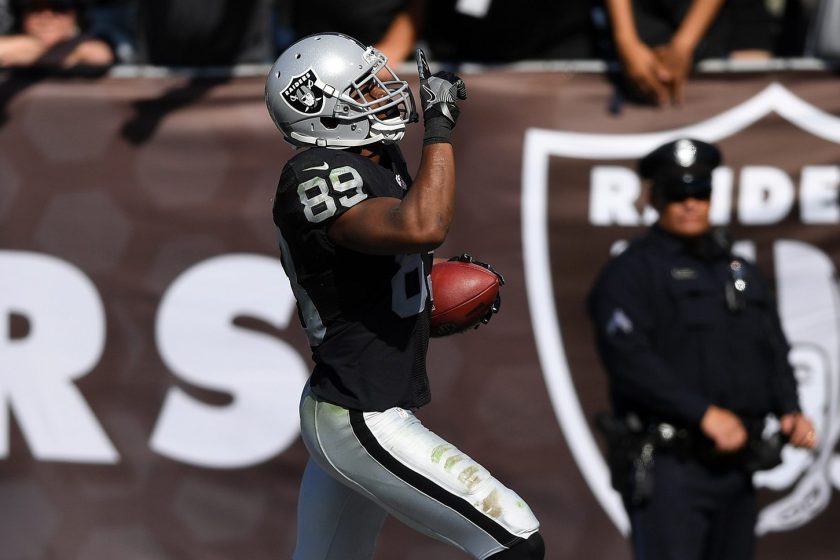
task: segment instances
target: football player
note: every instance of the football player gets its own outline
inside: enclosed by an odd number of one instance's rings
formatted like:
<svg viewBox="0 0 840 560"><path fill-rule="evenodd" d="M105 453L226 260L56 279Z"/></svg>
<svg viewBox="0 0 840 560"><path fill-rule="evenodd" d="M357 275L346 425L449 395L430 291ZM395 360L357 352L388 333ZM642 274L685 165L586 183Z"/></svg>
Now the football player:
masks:
<svg viewBox="0 0 840 560"><path fill-rule="evenodd" d="M300 488L296 560L351 560L372 558L379 529L388 514L427 535L460 548L477 559L530 560L545 557L538 521L524 501L463 452L423 426L415 412L431 400L426 369L430 307L429 277L433 250L444 241L454 213L455 167L451 135L459 115L458 100L466 98L465 82L450 72L431 74L419 50L420 92L425 126L421 162L413 181L398 146L407 124L417 119L409 83L398 78L382 53L340 33L325 33L308 36L287 49L274 63L266 83L266 101L270 115L288 142L304 149L287 162L280 177L272 214L279 231L282 261L297 299L299 316L313 351L314 369L302 395L300 410L302 436L310 455Z"/></svg>

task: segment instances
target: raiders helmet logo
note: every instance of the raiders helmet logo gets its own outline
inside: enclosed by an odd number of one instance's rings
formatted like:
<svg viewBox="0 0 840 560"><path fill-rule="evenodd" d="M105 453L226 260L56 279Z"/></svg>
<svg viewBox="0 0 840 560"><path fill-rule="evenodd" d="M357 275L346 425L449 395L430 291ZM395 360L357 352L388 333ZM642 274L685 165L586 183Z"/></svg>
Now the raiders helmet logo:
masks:
<svg viewBox="0 0 840 560"><path fill-rule="evenodd" d="M293 77L288 85L281 93L283 100L294 110L305 115L310 115L319 113L323 109L324 103L324 96L322 91L315 84L318 79L313 70L311 68L301 75Z"/></svg>

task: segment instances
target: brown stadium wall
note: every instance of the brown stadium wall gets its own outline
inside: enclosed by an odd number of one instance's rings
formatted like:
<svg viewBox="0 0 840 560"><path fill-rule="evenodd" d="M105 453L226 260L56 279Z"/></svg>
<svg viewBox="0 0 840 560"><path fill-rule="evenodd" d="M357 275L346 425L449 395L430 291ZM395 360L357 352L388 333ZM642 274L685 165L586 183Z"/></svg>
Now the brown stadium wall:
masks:
<svg viewBox="0 0 840 560"><path fill-rule="evenodd" d="M296 490L306 457L296 426L297 399L309 365L309 354L278 259L270 210L276 179L290 151L265 114L261 76L198 78L170 76L85 79L5 79L0 85L4 106L0 131L0 512L0 559L114 560L289 559L294 546ZM667 137L685 133L720 143L727 165L715 177L714 219L730 225L738 250L756 259L774 282L806 405L823 435L818 454L788 453L783 466L761 478L760 560L836 560L840 555L840 463L835 448L840 430L840 300L836 271L840 258L840 81L828 72L706 73L693 81L682 107L657 109L625 105L620 115L607 112L612 90L602 74L496 70L468 74L469 95L456 134L459 185L456 220L440 255L468 252L496 265L506 276L501 313L486 327L431 343L430 370L434 401L420 413L424 422L489 467L527 500L542 522L549 559L629 559L622 514L606 483L600 440L591 430L593 413L606 408L605 381L597 361L583 305L588 286L615 243L641 232L646 219L632 160ZM466 555L388 521L381 536L377 560L463 559ZM422 128L414 125L403 145L411 167L417 168Z"/></svg>

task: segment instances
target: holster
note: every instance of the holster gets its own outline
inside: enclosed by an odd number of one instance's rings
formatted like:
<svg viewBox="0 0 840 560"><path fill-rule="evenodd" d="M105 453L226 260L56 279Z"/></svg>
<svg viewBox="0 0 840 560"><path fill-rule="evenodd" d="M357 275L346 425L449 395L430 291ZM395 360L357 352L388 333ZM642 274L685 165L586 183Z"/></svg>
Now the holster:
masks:
<svg viewBox="0 0 840 560"><path fill-rule="evenodd" d="M608 449L607 458L613 488L619 492L624 500L633 505L642 505L652 494L654 483L654 464L656 455L666 453L682 460L693 460L715 470L741 470L748 474L773 468L782 462L781 452L787 438L781 433L764 434L764 419L742 419L748 433L748 441L745 447L736 453L722 454L716 450L713 442L699 431L677 426L664 422L643 421L632 414L620 418L607 413L600 413L595 416L595 424L606 440Z"/></svg>
<svg viewBox="0 0 840 560"><path fill-rule="evenodd" d="M617 418L605 412L595 415L595 423L607 442L607 460L611 476L611 486L619 492L624 500L633 505L641 505L652 495L654 481L653 470L656 438L654 434L648 433L637 417Z"/></svg>

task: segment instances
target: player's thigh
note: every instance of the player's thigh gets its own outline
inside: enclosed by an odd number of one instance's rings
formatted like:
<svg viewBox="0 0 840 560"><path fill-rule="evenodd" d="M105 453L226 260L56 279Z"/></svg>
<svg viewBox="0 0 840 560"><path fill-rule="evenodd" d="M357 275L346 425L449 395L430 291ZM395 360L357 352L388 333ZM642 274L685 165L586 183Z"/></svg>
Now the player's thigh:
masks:
<svg viewBox="0 0 840 560"><path fill-rule="evenodd" d="M514 492L503 485L477 462L429 430L410 412L400 409L374 413L353 412L327 403L319 402L305 397L302 409L302 430L310 452L323 467L339 479L379 503L393 515L421 532L464 549L480 559L509 548L538 531L538 522L525 502Z"/></svg>
<svg viewBox="0 0 840 560"><path fill-rule="evenodd" d="M301 483L298 505L297 525L297 541L293 560L370 560L375 550L376 539L387 514L379 505L329 475L311 459L307 464Z"/></svg>

